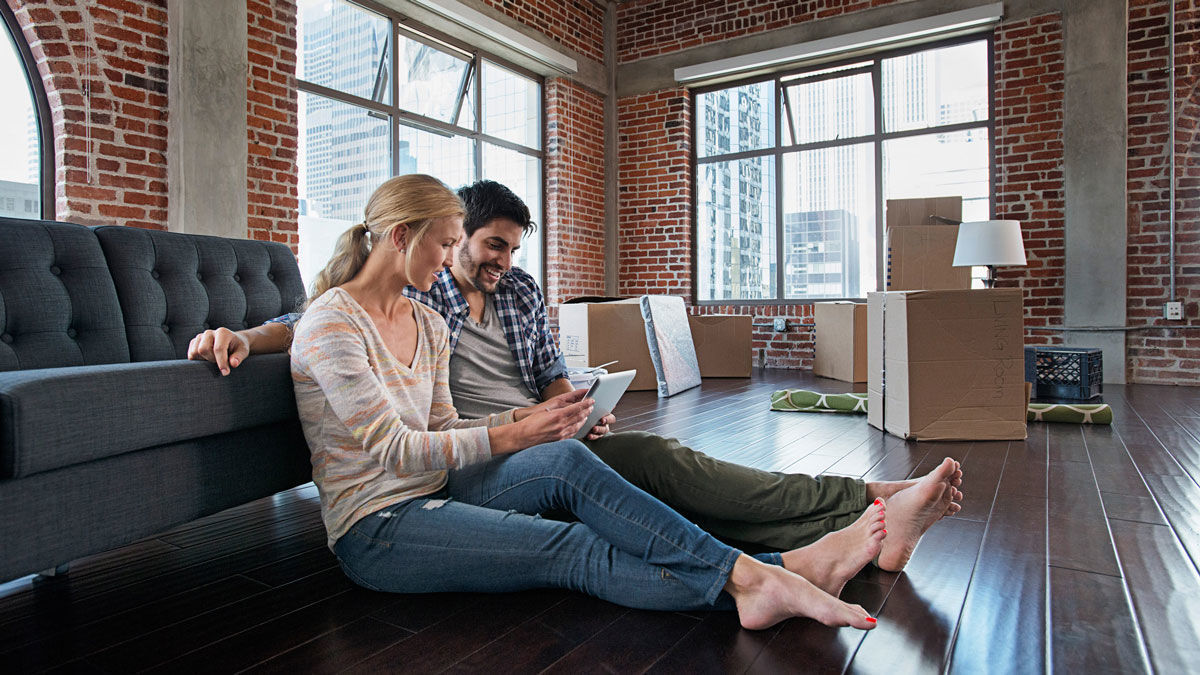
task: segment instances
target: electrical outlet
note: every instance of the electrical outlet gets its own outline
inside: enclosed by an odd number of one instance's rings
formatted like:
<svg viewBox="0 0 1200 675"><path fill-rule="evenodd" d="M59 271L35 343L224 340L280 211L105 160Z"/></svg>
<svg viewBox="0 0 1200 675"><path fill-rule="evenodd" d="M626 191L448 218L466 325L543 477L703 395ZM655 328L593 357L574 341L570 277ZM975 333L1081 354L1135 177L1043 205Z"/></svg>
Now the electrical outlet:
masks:
<svg viewBox="0 0 1200 675"><path fill-rule="evenodd" d="M1176 301L1164 303L1164 318L1168 320L1183 320L1183 303Z"/></svg>
<svg viewBox="0 0 1200 675"><path fill-rule="evenodd" d="M777 317L773 319L773 327L774 331L779 332L786 332L788 328L787 318L783 317Z"/></svg>

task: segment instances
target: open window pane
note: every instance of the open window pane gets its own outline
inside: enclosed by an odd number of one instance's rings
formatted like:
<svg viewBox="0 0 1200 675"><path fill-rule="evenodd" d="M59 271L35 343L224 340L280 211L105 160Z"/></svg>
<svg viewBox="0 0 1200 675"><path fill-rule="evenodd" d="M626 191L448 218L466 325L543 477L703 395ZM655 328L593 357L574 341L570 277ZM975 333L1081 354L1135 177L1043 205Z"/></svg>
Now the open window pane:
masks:
<svg viewBox="0 0 1200 675"><path fill-rule="evenodd" d="M24 64L5 27L0 29L6 35L0 38L0 84L7 95L0 99L0 128L6 131L0 135L0 216L36 219L41 218L40 144L35 106L26 77Z"/></svg>
<svg viewBox="0 0 1200 675"><path fill-rule="evenodd" d="M892 199L949 196L963 196L963 220L986 220L989 216L989 147L987 129L980 128L953 133L935 133L886 141L883 148L885 199Z"/></svg>
<svg viewBox="0 0 1200 675"><path fill-rule="evenodd" d="M697 210L699 223L697 247L697 292L700 300L749 300L770 299L776 297L775 161L773 157L757 157L748 159L702 164L697 167Z"/></svg>
<svg viewBox="0 0 1200 675"><path fill-rule="evenodd" d="M514 258L513 264L520 267L537 279L542 279L542 258L540 229L543 225L541 207L541 162L535 157L490 144L483 143L483 177L503 183L526 203L531 213L532 221L540 228L522 239L521 247Z"/></svg>
<svg viewBox="0 0 1200 675"><path fill-rule="evenodd" d="M704 157L767 148L775 144L775 127L774 82L768 81L696 95L696 152L698 157Z"/></svg>
<svg viewBox="0 0 1200 675"><path fill-rule="evenodd" d="M967 122L988 120L988 44L985 40L882 60L882 89L885 132L901 131Z"/></svg>
<svg viewBox="0 0 1200 675"><path fill-rule="evenodd" d="M483 133L535 149L540 149L542 132L540 120L542 101L540 87L535 81L487 61L482 63Z"/></svg>
<svg viewBox="0 0 1200 675"><path fill-rule="evenodd" d="M874 98L870 73L860 73L851 76L792 84L783 89L783 113L785 117L783 128L784 143L790 145L854 138L874 133Z"/></svg>
<svg viewBox="0 0 1200 675"><path fill-rule="evenodd" d="M783 180L784 294L786 299L857 298L876 288L874 155L873 144L857 144L786 154L783 161Z"/></svg>
<svg viewBox="0 0 1200 675"><path fill-rule="evenodd" d="M309 285L331 256L336 238L351 225L363 221L365 203L371 194L391 173L391 165L388 117L317 95L299 92L300 149L298 165L300 209L299 228L299 260L302 278Z"/></svg>
<svg viewBox="0 0 1200 675"><path fill-rule="evenodd" d="M454 118L468 72L469 60L407 37L402 34L398 40L399 98L399 108L444 122L451 122Z"/></svg>
<svg viewBox="0 0 1200 675"><path fill-rule="evenodd" d="M473 142L466 137L430 132L400 124L398 128L399 152L399 174L422 173L437 177L453 190L475 181L475 168Z"/></svg>
<svg viewBox="0 0 1200 675"><path fill-rule="evenodd" d="M298 4L298 49L297 78L377 102L390 102L389 44L391 37L390 22L385 18L339 0L300 0Z"/></svg>

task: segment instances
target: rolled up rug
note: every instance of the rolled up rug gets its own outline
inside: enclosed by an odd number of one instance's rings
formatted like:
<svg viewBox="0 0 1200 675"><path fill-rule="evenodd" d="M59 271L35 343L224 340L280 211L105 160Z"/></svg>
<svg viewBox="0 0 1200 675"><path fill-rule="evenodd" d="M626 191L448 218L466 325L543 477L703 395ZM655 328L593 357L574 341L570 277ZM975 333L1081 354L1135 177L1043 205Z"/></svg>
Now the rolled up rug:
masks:
<svg viewBox="0 0 1200 675"><path fill-rule="evenodd" d="M778 411L848 413L866 414L867 410L867 394L860 393L829 394L799 389L777 390L771 394L771 409ZM1112 424L1113 414L1110 406L1102 403L1096 404L1073 403L1069 404L1039 403L1029 403L1027 409L1027 421L1054 422L1085 424Z"/></svg>

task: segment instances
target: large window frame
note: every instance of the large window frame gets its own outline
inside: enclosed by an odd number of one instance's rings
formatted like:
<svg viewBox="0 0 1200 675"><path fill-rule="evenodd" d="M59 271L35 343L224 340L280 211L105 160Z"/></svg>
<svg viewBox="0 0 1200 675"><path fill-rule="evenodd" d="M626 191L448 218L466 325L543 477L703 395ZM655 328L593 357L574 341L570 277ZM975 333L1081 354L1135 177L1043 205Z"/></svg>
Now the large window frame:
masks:
<svg viewBox="0 0 1200 675"><path fill-rule="evenodd" d="M691 249L692 301L696 305L733 306L804 305L820 302L864 299L867 289L858 297L826 297L786 298L785 277L784 161L785 156L806 151L871 144L874 150L875 230L876 290L883 290L886 277L884 233L884 173L883 148L886 141L935 134L946 134L984 129L987 136L989 218L995 218L996 159L994 125L995 93L994 36L991 30L834 60L823 61L737 80L727 80L690 90L692 107L691 180L692 241ZM703 165L771 156L774 160L775 297L756 299L719 298L700 299L700 170ZM939 125L900 131L884 132L882 63L888 59L976 42L986 42L988 115L986 120ZM816 75L810 81L836 78L861 72L871 74L874 112L873 133L842 139L784 145L784 124L791 124L791 115L786 113L784 91L789 81L810 73L825 73ZM774 83L774 145L765 148L699 157L700 141L699 98L704 94L766 82ZM855 64L868 64L857 68L846 68Z"/></svg>
<svg viewBox="0 0 1200 675"><path fill-rule="evenodd" d="M0 2L0 10L8 35L20 56L24 69L25 78L34 101L37 130L39 141L39 172L40 218L52 221L55 217L55 168L53 151L54 145L53 140L52 117L44 85L31 50L23 35L22 29L14 13L7 3Z"/></svg>
<svg viewBox="0 0 1200 675"><path fill-rule="evenodd" d="M401 126L446 137L466 138L473 146L474 180L490 178L504 182L503 177L483 176L485 144L538 159L540 177L537 188L538 210L542 216L532 237L537 237L540 269L537 280L544 288L547 268L546 213L546 149L548 141L546 118L546 90L544 77L503 58L426 26L395 10L370 0L336 0L389 20L391 31L386 56L390 90L388 102L376 101L296 77L298 91L362 109L368 114L388 120L391 175L401 174ZM423 44L469 61L454 121L449 123L403 108L400 104L400 73L397 50L401 38ZM538 107L539 148L526 146L484 132L483 68L485 62L505 69L536 82L540 92ZM455 124L461 116L463 98L473 97L472 129Z"/></svg>

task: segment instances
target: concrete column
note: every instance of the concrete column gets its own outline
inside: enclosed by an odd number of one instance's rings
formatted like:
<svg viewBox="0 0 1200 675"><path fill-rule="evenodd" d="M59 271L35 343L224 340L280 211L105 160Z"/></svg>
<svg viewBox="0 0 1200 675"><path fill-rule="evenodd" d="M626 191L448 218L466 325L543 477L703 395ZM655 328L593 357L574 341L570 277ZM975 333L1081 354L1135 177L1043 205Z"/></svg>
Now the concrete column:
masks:
<svg viewBox="0 0 1200 675"><path fill-rule="evenodd" d="M1127 137L1126 56L1128 10L1126 0L1064 0L1065 91L1064 96L1065 263L1064 320L1068 327L1107 327L1126 325L1126 243L1127 239L1126 160ZM1064 342L1069 345L1101 347L1104 351L1105 382L1125 383L1125 331L1065 331Z"/></svg>
<svg viewBox="0 0 1200 675"><path fill-rule="evenodd" d="M245 0L207 0L203 2L168 2L168 39L170 63L168 137L169 206L168 221L170 231L243 238L247 237L247 105L246 80L248 69L247 46L247 9Z"/></svg>

